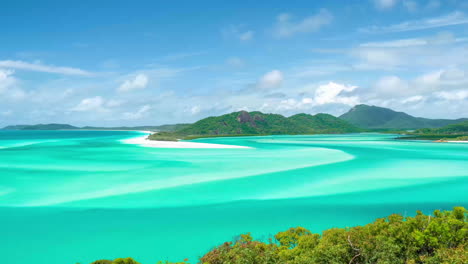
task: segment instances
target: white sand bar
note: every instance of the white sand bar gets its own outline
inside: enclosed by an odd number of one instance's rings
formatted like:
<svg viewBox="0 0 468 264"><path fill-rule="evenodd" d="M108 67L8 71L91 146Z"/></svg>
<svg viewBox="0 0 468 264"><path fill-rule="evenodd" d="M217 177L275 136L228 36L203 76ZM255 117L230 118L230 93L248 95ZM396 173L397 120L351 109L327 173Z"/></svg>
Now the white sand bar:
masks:
<svg viewBox="0 0 468 264"><path fill-rule="evenodd" d="M214 148L218 149L225 148L235 148L248 149L251 147L232 145L217 144L205 143L190 142L174 141L159 141L151 140L147 139L147 135L144 136L122 140L123 143L130 144L135 144L146 147L163 148Z"/></svg>

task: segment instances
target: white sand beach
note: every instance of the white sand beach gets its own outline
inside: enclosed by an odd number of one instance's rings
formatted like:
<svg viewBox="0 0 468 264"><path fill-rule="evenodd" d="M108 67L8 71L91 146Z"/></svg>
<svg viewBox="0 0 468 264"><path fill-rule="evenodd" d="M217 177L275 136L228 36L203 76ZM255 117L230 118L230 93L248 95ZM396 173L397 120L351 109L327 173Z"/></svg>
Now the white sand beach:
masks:
<svg viewBox="0 0 468 264"><path fill-rule="evenodd" d="M189 142L175 141L159 141L151 140L147 139L147 135L139 137L122 140L123 143L130 144L135 144L140 145L145 147L164 148L207 148L218 149L227 148L250 149L250 147L233 145L216 144L206 143ZM148 131L143 131L146 132Z"/></svg>

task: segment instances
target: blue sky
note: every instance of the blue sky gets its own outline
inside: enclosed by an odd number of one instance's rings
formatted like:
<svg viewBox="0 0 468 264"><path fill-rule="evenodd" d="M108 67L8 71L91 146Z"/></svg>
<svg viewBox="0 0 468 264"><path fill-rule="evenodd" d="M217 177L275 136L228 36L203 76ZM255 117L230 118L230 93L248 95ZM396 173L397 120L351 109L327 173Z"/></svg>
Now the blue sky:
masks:
<svg viewBox="0 0 468 264"><path fill-rule="evenodd" d="M0 117L0 125L61 122L77 125L151 125L195 121L206 116L222 114L243 109L285 114L323 112L340 115L354 105L362 103L388 107L418 116L440 118L468 117L468 1L457 0L267 1L8 1L2 1L0 12Z"/></svg>

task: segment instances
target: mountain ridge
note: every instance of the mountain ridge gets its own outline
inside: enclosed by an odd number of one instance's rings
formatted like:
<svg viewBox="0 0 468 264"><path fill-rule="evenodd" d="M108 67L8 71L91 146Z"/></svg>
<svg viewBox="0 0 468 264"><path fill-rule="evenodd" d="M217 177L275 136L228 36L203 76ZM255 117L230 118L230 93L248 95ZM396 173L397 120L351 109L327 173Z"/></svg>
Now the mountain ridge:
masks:
<svg viewBox="0 0 468 264"><path fill-rule="evenodd" d="M410 129L431 128L435 128L457 123L468 120L468 118L452 119L432 119L419 117L415 117L403 112L400 112L387 108L370 105L361 104L353 107L347 112L338 117L354 125L364 129Z"/></svg>

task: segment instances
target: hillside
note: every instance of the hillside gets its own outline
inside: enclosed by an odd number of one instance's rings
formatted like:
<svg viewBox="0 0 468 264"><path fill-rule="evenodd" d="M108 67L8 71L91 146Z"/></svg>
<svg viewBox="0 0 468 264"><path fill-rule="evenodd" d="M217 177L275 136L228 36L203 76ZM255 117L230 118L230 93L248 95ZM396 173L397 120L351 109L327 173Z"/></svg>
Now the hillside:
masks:
<svg viewBox="0 0 468 264"><path fill-rule="evenodd" d="M428 134L468 134L468 121L464 121L462 122L445 126L440 128L436 128L428 129L429 128L420 129L416 130L415 133Z"/></svg>
<svg viewBox="0 0 468 264"><path fill-rule="evenodd" d="M436 128L468 120L468 119L458 119L454 120L446 119L431 119L416 117L414 117L403 112L399 112L386 108L361 104L362 105L357 105L352 108L346 113L340 116L339 118L359 127L367 129L408 129L431 128Z"/></svg>
<svg viewBox="0 0 468 264"><path fill-rule="evenodd" d="M267 135L290 134L307 134L330 133L346 133L359 132L360 130L352 125L331 115L325 114L310 115L306 114L298 114L287 118L278 114L267 114L256 111L254 112L241 111L214 117L210 117L200 120L189 126L174 133L160 133L150 136L150 139L167 140L171 138L181 138L205 136L230 135Z"/></svg>

